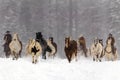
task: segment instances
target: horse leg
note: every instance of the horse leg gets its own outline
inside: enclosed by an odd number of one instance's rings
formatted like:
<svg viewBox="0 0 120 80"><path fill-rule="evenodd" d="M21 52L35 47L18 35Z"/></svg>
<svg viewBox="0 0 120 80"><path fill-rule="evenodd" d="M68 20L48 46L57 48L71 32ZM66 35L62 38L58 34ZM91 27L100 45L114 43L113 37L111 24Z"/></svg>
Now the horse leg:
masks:
<svg viewBox="0 0 120 80"><path fill-rule="evenodd" d="M46 50L41 50L43 51L42 54L42 59L46 59Z"/></svg>
<svg viewBox="0 0 120 80"><path fill-rule="evenodd" d="M106 58L108 62L111 58L111 53L106 53Z"/></svg>
<svg viewBox="0 0 120 80"><path fill-rule="evenodd" d="M69 63L70 63L72 59L72 55L74 54L70 54L69 57Z"/></svg>
<svg viewBox="0 0 120 80"><path fill-rule="evenodd" d="M35 56L33 52L32 54L32 63L35 63L34 58Z"/></svg>
<svg viewBox="0 0 120 80"><path fill-rule="evenodd" d="M70 62L69 54L66 54L66 56L69 62Z"/></svg>
<svg viewBox="0 0 120 80"><path fill-rule="evenodd" d="M20 54L16 54L16 61L18 59L19 55Z"/></svg>
<svg viewBox="0 0 120 80"><path fill-rule="evenodd" d="M116 54L112 54L112 59L113 61L117 60L118 54L117 56L117 52L114 53Z"/></svg>
<svg viewBox="0 0 120 80"><path fill-rule="evenodd" d="M75 56L77 62L77 51L76 49Z"/></svg>
<svg viewBox="0 0 120 80"><path fill-rule="evenodd" d="M87 57L87 50L83 50L85 57Z"/></svg>
<svg viewBox="0 0 120 80"><path fill-rule="evenodd" d="M97 60L96 59L96 55L93 55L93 61Z"/></svg>
<svg viewBox="0 0 120 80"><path fill-rule="evenodd" d="M5 51L6 58L9 58L10 54L8 50L6 53Z"/></svg>
<svg viewBox="0 0 120 80"><path fill-rule="evenodd" d="M13 60L15 60L15 52L13 50L12 54L13 52Z"/></svg>
<svg viewBox="0 0 120 80"><path fill-rule="evenodd" d="M38 61L38 58L40 54L39 53L38 51L35 56L35 65Z"/></svg>

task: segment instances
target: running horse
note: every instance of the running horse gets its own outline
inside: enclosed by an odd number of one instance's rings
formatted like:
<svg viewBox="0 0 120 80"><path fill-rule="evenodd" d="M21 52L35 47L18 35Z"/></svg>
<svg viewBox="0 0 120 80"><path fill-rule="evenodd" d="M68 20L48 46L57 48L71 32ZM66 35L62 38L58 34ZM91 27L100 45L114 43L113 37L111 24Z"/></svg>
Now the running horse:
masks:
<svg viewBox="0 0 120 80"><path fill-rule="evenodd" d="M78 47L80 48L78 48L81 53L82 50L82 54L86 55L84 56L87 57L87 51L85 38L82 36L78 39L78 42L79 46Z"/></svg>
<svg viewBox="0 0 120 80"><path fill-rule="evenodd" d="M36 42L37 40L40 44L42 48L42 58L45 59L46 59L46 52L50 52L51 50L47 43L47 42L43 37L42 33L41 32L37 32L36 35Z"/></svg>
<svg viewBox="0 0 120 80"><path fill-rule="evenodd" d="M105 50L105 54L106 60L109 60L107 61L112 60L113 61L117 59L118 56L116 47L114 47L113 42L114 44L114 39L113 41L112 37L108 37L107 41L106 42L106 46L104 52Z"/></svg>
<svg viewBox="0 0 120 80"><path fill-rule="evenodd" d="M92 57L93 57L93 61L100 61L101 63L101 59L104 55L104 51L103 47L102 43L103 45L102 40L98 39L95 39L93 44L92 44L90 49Z"/></svg>
<svg viewBox="0 0 120 80"><path fill-rule="evenodd" d="M57 44L53 41L53 37L49 37L48 41L47 39L47 44L50 49L51 50L47 50L49 53L48 57L52 56L54 58L57 52Z"/></svg>
<svg viewBox="0 0 120 80"><path fill-rule="evenodd" d="M6 31L6 33L4 37L5 43L3 45L6 58L10 58L9 57L11 53L10 50L9 45L12 40L12 35L11 37L10 31Z"/></svg>
<svg viewBox="0 0 120 80"><path fill-rule="evenodd" d="M69 62L69 64L74 57L75 57L77 62L77 41L73 40L70 39L70 37L66 37L65 40L65 45L64 50L67 58Z"/></svg>
<svg viewBox="0 0 120 80"><path fill-rule="evenodd" d="M26 46L26 55L29 55L27 54L32 55L32 63L36 63L35 64L38 62L38 58L42 52L42 48L40 44L39 45L39 41L38 43L35 39L30 39L27 45Z"/></svg>
<svg viewBox="0 0 120 80"><path fill-rule="evenodd" d="M22 56L21 55L22 47L22 42L20 41L17 33L14 33L13 36L11 43L9 45L10 50L12 55L13 55L13 60L15 60L16 59L17 61L18 57Z"/></svg>

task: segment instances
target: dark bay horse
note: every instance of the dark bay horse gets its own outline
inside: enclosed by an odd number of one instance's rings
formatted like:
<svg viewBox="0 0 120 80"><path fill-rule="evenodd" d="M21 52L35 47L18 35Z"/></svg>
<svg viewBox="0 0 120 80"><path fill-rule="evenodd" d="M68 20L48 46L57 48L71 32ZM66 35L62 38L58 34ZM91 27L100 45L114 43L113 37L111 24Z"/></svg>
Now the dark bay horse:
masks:
<svg viewBox="0 0 120 80"><path fill-rule="evenodd" d="M5 55L7 58L9 57L11 53L10 50L9 45L12 40L12 34L11 36L10 31L7 31L4 37L4 39L5 43L3 44Z"/></svg>
<svg viewBox="0 0 120 80"><path fill-rule="evenodd" d="M72 57L73 59L75 55L76 60L77 62L77 42L74 40L70 40L70 37L66 37L68 38L65 38L65 45L64 50L67 58L69 62L70 63L72 59Z"/></svg>

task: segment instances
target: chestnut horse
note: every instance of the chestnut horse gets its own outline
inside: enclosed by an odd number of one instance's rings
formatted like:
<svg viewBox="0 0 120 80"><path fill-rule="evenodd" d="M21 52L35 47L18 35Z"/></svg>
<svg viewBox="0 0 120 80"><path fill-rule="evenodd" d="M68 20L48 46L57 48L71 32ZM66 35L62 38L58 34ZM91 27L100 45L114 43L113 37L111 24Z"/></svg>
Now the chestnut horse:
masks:
<svg viewBox="0 0 120 80"><path fill-rule="evenodd" d="M70 40L70 37L66 37L68 38L65 38L65 45L64 50L67 58L69 62L69 64L74 56L75 56L77 62L77 42L74 40Z"/></svg>
<svg viewBox="0 0 120 80"><path fill-rule="evenodd" d="M87 51L88 51L86 47L86 42L84 37L82 35L78 40L79 47L78 45L80 53L82 50L82 54L84 54L86 58L87 56Z"/></svg>

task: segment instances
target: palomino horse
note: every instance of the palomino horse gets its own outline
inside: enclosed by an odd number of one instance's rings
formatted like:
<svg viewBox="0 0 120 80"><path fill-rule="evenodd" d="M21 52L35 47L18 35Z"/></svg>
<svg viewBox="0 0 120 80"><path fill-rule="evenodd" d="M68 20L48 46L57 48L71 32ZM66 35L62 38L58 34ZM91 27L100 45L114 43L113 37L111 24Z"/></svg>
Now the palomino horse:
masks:
<svg viewBox="0 0 120 80"><path fill-rule="evenodd" d="M82 35L78 40L78 44L79 44L78 48L81 53L82 50L82 54L86 55L84 56L87 57L87 51L88 51L86 47L86 42L84 37Z"/></svg>
<svg viewBox="0 0 120 80"><path fill-rule="evenodd" d="M101 43L101 40L97 39L95 40L94 41L94 42L91 47L90 49L92 57L93 57L93 61L100 61L101 63L101 58L102 58L104 54L102 53L104 53L103 50L104 52L103 47Z"/></svg>
<svg viewBox="0 0 120 80"><path fill-rule="evenodd" d="M26 53L32 55L32 63L37 63L38 59L38 58L42 52L42 48L40 44L34 39L30 39L32 40L29 40L29 42L26 48Z"/></svg>
<svg viewBox="0 0 120 80"><path fill-rule="evenodd" d="M22 45L21 41L20 41L17 33L14 33L13 36L13 38L10 44L9 45L11 53L13 56L13 60L16 59L17 61L18 57L20 57L22 49Z"/></svg>
<svg viewBox="0 0 120 80"><path fill-rule="evenodd" d="M108 61L111 60L116 60L118 55L117 52L116 48L114 48L114 53L112 49L113 49L112 42L112 38L109 37L107 40L106 46L105 49L105 56Z"/></svg>
<svg viewBox="0 0 120 80"><path fill-rule="evenodd" d="M70 40L70 37L66 38L65 39L65 45L64 50L67 58L69 62L70 63L72 59L72 57L73 59L75 55L75 57L77 62L77 42L74 40Z"/></svg>
<svg viewBox="0 0 120 80"><path fill-rule="evenodd" d="M54 57L52 58L54 58L57 52L57 44L53 41L53 37L50 37L47 41L47 43L48 47L52 50L47 50L49 53L49 57L52 56Z"/></svg>

